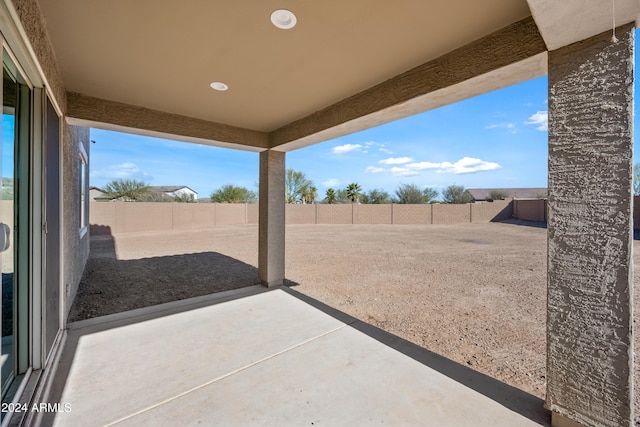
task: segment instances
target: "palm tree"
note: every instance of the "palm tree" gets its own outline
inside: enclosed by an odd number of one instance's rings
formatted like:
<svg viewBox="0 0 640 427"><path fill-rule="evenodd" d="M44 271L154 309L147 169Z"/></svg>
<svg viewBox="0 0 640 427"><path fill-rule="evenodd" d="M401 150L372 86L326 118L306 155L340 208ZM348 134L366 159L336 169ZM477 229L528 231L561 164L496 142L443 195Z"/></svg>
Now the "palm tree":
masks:
<svg viewBox="0 0 640 427"><path fill-rule="evenodd" d="M303 190L301 194L301 199L303 204L310 203L312 203L311 204L315 202L318 196L316 187L312 185L307 185Z"/></svg>
<svg viewBox="0 0 640 427"><path fill-rule="evenodd" d="M361 194L361 187L356 183L352 183L347 186L346 190L346 194L349 199L350 199L352 203L355 203L358 199Z"/></svg>
<svg viewBox="0 0 640 427"><path fill-rule="evenodd" d="M326 192L325 199L324 199L328 204L332 204L336 202L336 194L334 189L333 188L329 188Z"/></svg>

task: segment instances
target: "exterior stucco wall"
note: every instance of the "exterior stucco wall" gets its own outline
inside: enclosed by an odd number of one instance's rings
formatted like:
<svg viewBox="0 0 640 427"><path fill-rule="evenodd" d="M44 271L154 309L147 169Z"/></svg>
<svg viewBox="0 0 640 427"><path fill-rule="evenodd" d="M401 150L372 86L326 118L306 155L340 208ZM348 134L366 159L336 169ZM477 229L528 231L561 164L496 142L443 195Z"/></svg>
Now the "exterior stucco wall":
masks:
<svg viewBox="0 0 640 427"><path fill-rule="evenodd" d="M66 318L76 293L89 253L89 232L80 237L80 186L79 143L83 144L88 155L89 153L89 129L63 124L63 145L62 149L63 163L62 177L63 181L62 191L63 195L63 214L62 218L63 226L62 242L63 248L62 268L63 272L63 283L70 286L70 294L64 300L64 313Z"/></svg>
<svg viewBox="0 0 640 427"><path fill-rule="evenodd" d="M39 63L46 76L47 84L51 90L56 101L64 113L67 108L66 92L58 63L46 29L46 23L39 6L37 0L11 0L14 7L18 15Z"/></svg>
<svg viewBox="0 0 640 427"><path fill-rule="evenodd" d="M631 298L632 276L632 244L633 64L634 33L632 25L617 29L619 41L612 44L610 31L549 53L549 157L548 242L547 407L560 415L589 426L624 426L632 423L632 319Z"/></svg>

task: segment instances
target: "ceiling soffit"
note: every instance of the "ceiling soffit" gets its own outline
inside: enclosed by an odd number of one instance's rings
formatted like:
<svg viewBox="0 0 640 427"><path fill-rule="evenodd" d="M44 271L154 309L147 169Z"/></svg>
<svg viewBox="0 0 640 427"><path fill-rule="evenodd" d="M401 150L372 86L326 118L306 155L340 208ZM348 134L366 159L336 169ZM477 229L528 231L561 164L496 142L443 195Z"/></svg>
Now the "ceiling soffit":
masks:
<svg viewBox="0 0 640 427"><path fill-rule="evenodd" d="M343 100L529 16L526 0L452 0L444 2L370 0L306 2L278 1L195 1L185 8L184 3L166 0L39 0L68 91L92 97L262 132L270 132ZM272 10L289 8L298 16L298 25L290 30L280 30L271 25L269 18ZM211 81L223 81L231 88L225 92L216 92L209 88Z"/></svg>

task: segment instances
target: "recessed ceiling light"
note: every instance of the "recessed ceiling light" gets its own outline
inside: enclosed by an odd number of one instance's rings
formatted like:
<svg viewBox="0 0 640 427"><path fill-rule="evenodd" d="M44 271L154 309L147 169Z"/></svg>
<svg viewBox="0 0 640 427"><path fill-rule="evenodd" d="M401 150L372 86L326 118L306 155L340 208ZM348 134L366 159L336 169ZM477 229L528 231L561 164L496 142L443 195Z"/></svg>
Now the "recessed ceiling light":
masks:
<svg viewBox="0 0 640 427"><path fill-rule="evenodd" d="M229 89L228 85L222 82L213 82L209 85L215 90L220 91L225 91Z"/></svg>
<svg viewBox="0 0 640 427"><path fill-rule="evenodd" d="M283 9L274 11L271 15L271 22L277 27L281 29L290 29L294 27L297 23L297 19L295 15L291 11Z"/></svg>

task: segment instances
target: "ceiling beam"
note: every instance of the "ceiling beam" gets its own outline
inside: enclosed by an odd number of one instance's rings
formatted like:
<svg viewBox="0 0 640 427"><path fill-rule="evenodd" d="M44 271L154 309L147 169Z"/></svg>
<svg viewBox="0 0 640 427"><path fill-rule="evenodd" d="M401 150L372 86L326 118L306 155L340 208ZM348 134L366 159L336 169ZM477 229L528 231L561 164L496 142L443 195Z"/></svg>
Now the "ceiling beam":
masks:
<svg viewBox="0 0 640 427"><path fill-rule="evenodd" d="M485 37L399 75L314 113L271 132L270 137L270 147L284 151L299 148L398 119L409 115L402 104L412 104L409 113L413 114L463 99L441 99L437 106L428 96L446 88L458 85L515 63L523 63L533 58L539 58L533 61L539 69L524 75L532 78L546 71L545 61L546 46L533 19L529 17ZM475 95L497 89L495 85L486 87L484 91L479 91L477 87L471 89L469 96ZM501 87L518 82L505 79Z"/></svg>
<svg viewBox="0 0 640 427"><path fill-rule="evenodd" d="M180 140L199 143L208 145L256 151L261 151L268 148L268 133L237 127L131 105L88 96L77 93L67 92L67 120L70 124L74 125L105 129Z"/></svg>

